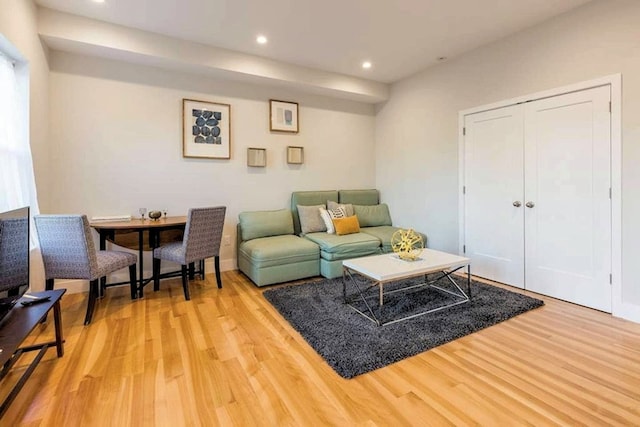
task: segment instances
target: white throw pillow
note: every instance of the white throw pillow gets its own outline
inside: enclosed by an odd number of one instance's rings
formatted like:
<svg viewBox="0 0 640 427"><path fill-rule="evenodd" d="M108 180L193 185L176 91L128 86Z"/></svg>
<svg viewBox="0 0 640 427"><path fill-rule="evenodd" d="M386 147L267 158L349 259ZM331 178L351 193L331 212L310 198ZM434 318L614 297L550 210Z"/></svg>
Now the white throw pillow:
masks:
<svg viewBox="0 0 640 427"><path fill-rule="evenodd" d="M331 234L335 234L335 228L332 219L337 218L344 218L347 216L344 207L337 207L339 208L328 210L321 208L319 209L321 217L327 229L327 233Z"/></svg>
<svg viewBox="0 0 640 427"><path fill-rule="evenodd" d="M333 210L339 207L345 208L344 209L347 217L348 216L352 216L356 213L354 213L354 209L352 204L340 204L336 202L331 201L327 201L327 209L329 210Z"/></svg>

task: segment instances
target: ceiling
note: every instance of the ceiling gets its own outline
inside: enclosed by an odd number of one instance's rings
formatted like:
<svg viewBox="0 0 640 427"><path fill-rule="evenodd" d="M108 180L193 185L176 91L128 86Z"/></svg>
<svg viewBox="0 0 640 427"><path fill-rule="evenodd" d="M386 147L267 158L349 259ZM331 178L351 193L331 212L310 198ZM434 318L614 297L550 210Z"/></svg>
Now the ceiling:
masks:
<svg viewBox="0 0 640 427"><path fill-rule="evenodd" d="M392 83L437 63L439 57L451 58L534 25L589 2L590 0L295 0L107 0L101 4L88 0L35 0L38 5L60 11L226 49L320 70L329 71L384 83ZM257 45L257 34L264 34L269 40L266 45ZM366 60L373 62L372 69L364 70L360 65Z"/></svg>

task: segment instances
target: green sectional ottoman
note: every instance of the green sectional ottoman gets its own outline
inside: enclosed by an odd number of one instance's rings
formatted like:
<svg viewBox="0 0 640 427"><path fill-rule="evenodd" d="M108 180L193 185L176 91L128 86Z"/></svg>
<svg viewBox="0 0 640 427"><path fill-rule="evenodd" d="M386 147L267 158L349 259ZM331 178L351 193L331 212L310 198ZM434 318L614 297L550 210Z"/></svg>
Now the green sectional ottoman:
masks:
<svg viewBox="0 0 640 427"><path fill-rule="evenodd" d="M380 240L373 236L362 232L339 236L335 234L329 234L325 232L307 233L304 237L316 244L320 247L320 274L325 277L330 278L340 277L342 274L342 260L377 254L380 254Z"/></svg>

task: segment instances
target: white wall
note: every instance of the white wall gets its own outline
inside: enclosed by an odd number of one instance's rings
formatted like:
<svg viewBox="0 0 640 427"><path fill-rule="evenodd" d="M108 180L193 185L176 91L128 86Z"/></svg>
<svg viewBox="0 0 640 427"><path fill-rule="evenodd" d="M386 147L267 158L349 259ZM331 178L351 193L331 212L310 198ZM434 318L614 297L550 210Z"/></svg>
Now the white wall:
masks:
<svg viewBox="0 0 640 427"><path fill-rule="evenodd" d="M428 235L428 246L457 253L458 225L457 175L458 111L470 108L616 73L622 73L623 83L623 210L622 214L623 246L622 296L624 301L640 309L640 264L636 261L640 254L640 200L637 196L640 179L640 73L640 2L632 0L595 2L542 24L394 84L390 100L378 106L376 122L376 181L384 199L390 203L394 220L414 226Z"/></svg>
<svg viewBox="0 0 640 427"><path fill-rule="evenodd" d="M376 115L372 105L293 92L278 88L250 85L104 59L52 51L50 81L50 121L52 180L50 213L85 213L89 216L125 214L138 215L138 208L158 209L167 208L170 215L184 215L189 207L219 205L227 205L225 232L234 244L221 250L222 269L235 269L235 229L238 213L244 210L279 209L289 207L291 191L348 188L371 188L375 186L374 132ZM187 159L182 157L182 98L231 104L231 160ZM269 132L269 98L299 102L300 133L296 135ZM250 168L246 166L246 147L263 147L267 149L267 168ZM305 146L305 161L304 165L287 165L286 160L286 145ZM152 264L145 259L145 267Z"/></svg>

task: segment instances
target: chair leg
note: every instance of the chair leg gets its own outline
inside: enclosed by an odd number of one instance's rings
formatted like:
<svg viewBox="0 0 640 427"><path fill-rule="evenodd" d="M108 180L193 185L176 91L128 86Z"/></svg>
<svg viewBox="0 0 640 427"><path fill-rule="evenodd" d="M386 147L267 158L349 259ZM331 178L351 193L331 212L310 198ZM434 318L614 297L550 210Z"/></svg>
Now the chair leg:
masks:
<svg viewBox="0 0 640 427"><path fill-rule="evenodd" d="M160 286L160 277L159 279L160 274L161 260L158 258L153 257L153 273L154 287L154 291L158 291ZM143 291L141 285L140 293L141 297Z"/></svg>
<svg viewBox="0 0 640 427"><path fill-rule="evenodd" d="M215 256L214 259L215 267L215 271L217 283L217 285L219 289L222 288L221 276L220 271L220 263L219 256Z"/></svg>
<svg viewBox="0 0 640 427"><path fill-rule="evenodd" d="M97 298L99 299L103 299L106 293L106 276L101 278L100 278L98 283L98 293Z"/></svg>
<svg viewBox="0 0 640 427"><path fill-rule="evenodd" d="M100 279L100 288L99 286L100 292L99 297L102 298L105 296L107 277L105 276L101 278Z"/></svg>
<svg viewBox="0 0 640 427"><path fill-rule="evenodd" d="M130 288L131 298L132 300L137 298L138 294L138 292L140 293L140 297L142 297L142 288L138 291L137 285L136 274L136 270L137 264L134 264L129 266L130 284Z"/></svg>
<svg viewBox="0 0 640 427"><path fill-rule="evenodd" d="M182 271L182 282L185 298L187 301L190 300L189 286L187 276L188 273L186 265L182 265L181 269Z"/></svg>
<svg viewBox="0 0 640 427"><path fill-rule="evenodd" d="M205 280L205 261L204 259L199 261L199 270L201 278L201 280Z"/></svg>
<svg viewBox="0 0 640 427"><path fill-rule="evenodd" d="M194 280L195 276L195 264L196 263L192 262L190 263L189 264L189 280Z"/></svg>
<svg viewBox="0 0 640 427"><path fill-rule="evenodd" d="M85 318L84 325L89 325L91 322L95 307L96 301L99 291L99 279L97 279L90 282L89 298L88 303L87 310Z"/></svg>

